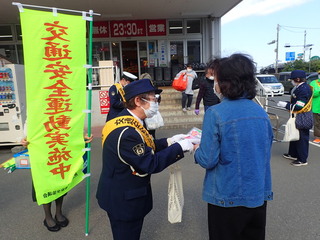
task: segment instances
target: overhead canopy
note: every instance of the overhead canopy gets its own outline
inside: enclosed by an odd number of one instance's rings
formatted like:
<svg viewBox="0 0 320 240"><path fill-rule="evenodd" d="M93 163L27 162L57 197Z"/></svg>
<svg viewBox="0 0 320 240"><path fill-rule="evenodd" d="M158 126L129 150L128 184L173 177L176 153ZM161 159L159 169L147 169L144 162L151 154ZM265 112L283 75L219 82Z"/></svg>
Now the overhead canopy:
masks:
<svg viewBox="0 0 320 240"><path fill-rule="evenodd" d="M75 0L20 0L19 2L25 4L36 5L84 11L92 10L97 13L101 13L101 17L95 17L95 21L110 20L143 19L172 19L208 17L221 17L238 4L241 0L189 0L162 0L160 1L144 0ZM0 24L18 24L20 23L18 11L17 7L12 5L12 1L6 0L2 0L0 6Z"/></svg>

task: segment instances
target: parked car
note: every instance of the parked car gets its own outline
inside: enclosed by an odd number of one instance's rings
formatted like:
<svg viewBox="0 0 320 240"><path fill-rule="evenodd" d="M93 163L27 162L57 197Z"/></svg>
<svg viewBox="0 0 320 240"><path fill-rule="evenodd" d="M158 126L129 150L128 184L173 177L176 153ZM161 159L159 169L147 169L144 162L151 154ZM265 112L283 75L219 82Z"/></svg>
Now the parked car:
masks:
<svg viewBox="0 0 320 240"><path fill-rule="evenodd" d="M259 91L263 91L262 94L264 95L269 94L267 95L271 95L271 93L274 95L280 95L280 96L284 94L284 87L278 80L274 75L260 74L258 75L256 75L256 77L259 82L258 87L261 83L261 87L262 85L263 89L258 89Z"/></svg>
<svg viewBox="0 0 320 240"><path fill-rule="evenodd" d="M293 86L290 80L289 80L291 73L292 72L280 72L278 77L279 81L284 87L284 92L290 94L291 94L291 90L293 89Z"/></svg>
<svg viewBox="0 0 320 240"><path fill-rule="evenodd" d="M308 84L309 84L314 80L319 79L319 76L320 74L316 72L314 73L310 73L312 74L308 75L306 79Z"/></svg>

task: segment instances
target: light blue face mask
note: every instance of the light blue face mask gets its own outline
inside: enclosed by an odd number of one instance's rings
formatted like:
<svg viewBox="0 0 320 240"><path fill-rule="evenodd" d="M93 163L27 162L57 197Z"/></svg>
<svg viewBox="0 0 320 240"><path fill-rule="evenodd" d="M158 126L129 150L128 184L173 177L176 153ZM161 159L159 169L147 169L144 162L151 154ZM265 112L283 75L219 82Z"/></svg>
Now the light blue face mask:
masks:
<svg viewBox="0 0 320 240"><path fill-rule="evenodd" d="M147 99L142 98L142 100L149 103L150 105L151 106L147 109L146 109L141 106L141 107L144 111L145 114L147 118L150 118L156 115L158 111L159 107L158 102L151 101L145 100Z"/></svg>

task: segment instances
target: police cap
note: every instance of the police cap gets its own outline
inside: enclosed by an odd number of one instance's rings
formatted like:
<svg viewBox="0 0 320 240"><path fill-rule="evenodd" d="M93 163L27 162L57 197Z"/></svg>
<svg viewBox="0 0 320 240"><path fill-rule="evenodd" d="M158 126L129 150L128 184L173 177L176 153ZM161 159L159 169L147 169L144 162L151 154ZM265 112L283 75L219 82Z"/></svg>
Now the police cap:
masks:
<svg viewBox="0 0 320 240"><path fill-rule="evenodd" d="M290 80L291 79L302 78L306 78L306 74L305 71L301 70L295 70L291 72Z"/></svg>
<svg viewBox="0 0 320 240"><path fill-rule="evenodd" d="M142 80L135 81L125 86L123 89L125 93L125 100L128 101L132 98L143 93L152 92L160 92L163 90L157 89L155 88L150 80L151 79L140 79Z"/></svg>
<svg viewBox="0 0 320 240"><path fill-rule="evenodd" d="M128 72L124 71L122 75L122 78L128 81L132 82L137 79L137 76L134 75Z"/></svg>

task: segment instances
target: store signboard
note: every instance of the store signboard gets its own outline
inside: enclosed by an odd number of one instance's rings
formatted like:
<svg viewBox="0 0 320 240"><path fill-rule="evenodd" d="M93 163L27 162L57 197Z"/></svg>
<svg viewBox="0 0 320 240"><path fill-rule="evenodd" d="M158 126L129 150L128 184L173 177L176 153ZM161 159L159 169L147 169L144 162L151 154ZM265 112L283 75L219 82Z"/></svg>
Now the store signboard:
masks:
<svg viewBox="0 0 320 240"><path fill-rule="evenodd" d="M165 19L162 19L158 20L147 20L147 35L150 36L165 36L166 34L166 21Z"/></svg>
<svg viewBox="0 0 320 240"><path fill-rule="evenodd" d="M111 37L135 37L146 36L146 27L145 20L125 20L121 21L110 21L110 27Z"/></svg>
<svg viewBox="0 0 320 240"><path fill-rule="evenodd" d="M109 36L109 22L107 21L99 21L97 22L93 22L93 38L108 38Z"/></svg>

